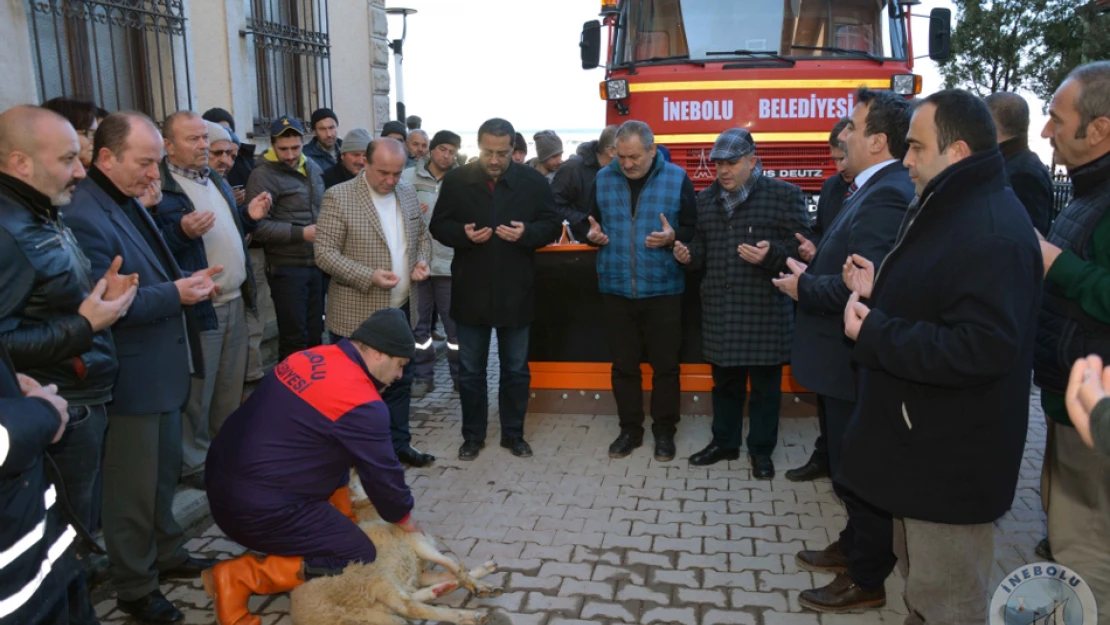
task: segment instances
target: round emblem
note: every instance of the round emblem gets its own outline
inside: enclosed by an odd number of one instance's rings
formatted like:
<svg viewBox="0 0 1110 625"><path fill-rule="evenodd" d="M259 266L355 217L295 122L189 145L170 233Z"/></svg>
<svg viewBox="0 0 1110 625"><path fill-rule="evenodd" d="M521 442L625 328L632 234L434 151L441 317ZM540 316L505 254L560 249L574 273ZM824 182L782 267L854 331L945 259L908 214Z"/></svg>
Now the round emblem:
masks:
<svg viewBox="0 0 1110 625"><path fill-rule="evenodd" d="M1085 581L1075 572L1064 566L1049 562L1037 562L1018 568L1006 576L995 592L990 607L990 625L1096 625L1098 612L1093 593Z"/></svg>

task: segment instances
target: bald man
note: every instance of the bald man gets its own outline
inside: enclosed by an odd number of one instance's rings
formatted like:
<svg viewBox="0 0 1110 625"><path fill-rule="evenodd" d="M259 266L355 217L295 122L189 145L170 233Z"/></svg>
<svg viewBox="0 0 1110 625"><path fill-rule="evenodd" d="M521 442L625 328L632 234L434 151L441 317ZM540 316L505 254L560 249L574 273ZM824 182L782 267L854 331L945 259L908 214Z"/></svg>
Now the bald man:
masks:
<svg viewBox="0 0 1110 625"><path fill-rule="evenodd" d="M380 138L370 143L367 149L367 165L354 179L330 188L325 194L319 218L315 255L317 266L332 276L325 320L333 339L346 338L372 313L383 308L402 308L414 328L418 319L415 283L427 279L430 271L427 261L431 256L431 239L423 220L421 207L414 186L400 178L407 158L403 144L391 138ZM406 364L401 378L383 392L382 397L389 409L391 420L390 432L394 450L401 462L416 467L429 466L436 458L412 448L409 427L409 413L413 380L412 364Z"/></svg>
<svg viewBox="0 0 1110 625"><path fill-rule="evenodd" d="M64 117L40 107L20 106L0 114L0 340L9 353L15 369L44 385L53 384L68 404L68 423L60 440L46 448L58 467L74 518L66 520L91 528L100 493L96 488L107 421L106 405L110 400L118 366L109 329L130 306L135 295L137 276L119 276L117 264L104 273L90 274L78 245L60 218L58 207L69 203L76 184L86 176L79 158L81 145L77 133ZM69 623L97 623L82 574L70 590Z"/></svg>
<svg viewBox="0 0 1110 625"><path fill-rule="evenodd" d="M221 266L184 276L147 209L135 199L159 188L159 168L164 142L154 123L140 113L116 113L101 122L94 139L94 160L87 179L78 184L71 203L62 213L97 276L107 271L116 257L122 258L121 272L138 275L140 285L127 312L111 327L120 366L111 402L107 407L110 424L104 450L102 523L119 609L141 621L170 624L184 617L159 591L159 578L195 578L215 561L196 559L184 552L184 533L173 517L172 505L182 463L181 409L188 399L191 375L204 377L204 362L192 306L213 296Z"/></svg>

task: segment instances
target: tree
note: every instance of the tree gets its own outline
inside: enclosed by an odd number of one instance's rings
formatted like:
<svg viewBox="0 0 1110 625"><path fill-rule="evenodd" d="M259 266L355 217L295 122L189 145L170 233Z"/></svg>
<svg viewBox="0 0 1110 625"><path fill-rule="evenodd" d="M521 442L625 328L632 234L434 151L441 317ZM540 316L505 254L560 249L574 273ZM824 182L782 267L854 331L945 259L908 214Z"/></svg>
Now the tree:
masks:
<svg viewBox="0 0 1110 625"><path fill-rule="evenodd" d="M1110 16L1100 11L1100 4L1105 6L1107 2L1096 2L1078 3L1074 0L1050 0L1046 9L1041 47L1034 59L1035 72L1029 85L1032 91L1047 103L1071 70L1086 63L1110 58Z"/></svg>
<svg viewBox="0 0 1110 625"><path fill-rule="evenodd" d="M947 87L962 87L983 96L999 91L1013 91L1030 86L1040 65L1038 61L1047 6L1050 2L1062 4L1068 0L955 0L957 11L957 23L952 32L952 58L940 67Z"/></svg>

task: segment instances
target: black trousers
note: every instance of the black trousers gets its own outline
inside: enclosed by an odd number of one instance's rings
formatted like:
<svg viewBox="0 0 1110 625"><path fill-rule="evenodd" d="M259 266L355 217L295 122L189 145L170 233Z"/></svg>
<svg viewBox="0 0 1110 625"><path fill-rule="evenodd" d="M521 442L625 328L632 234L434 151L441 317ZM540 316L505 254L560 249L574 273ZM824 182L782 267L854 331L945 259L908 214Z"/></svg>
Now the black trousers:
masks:
<svg viewBox="0 0 1110 625"><path fill-rule="evenodd" d="M652 430L656 436L674 436L679 419L680 401L679 353L681 346L681 295L634 299L602 293L608 337L613 360L611 382L617 406L621 430L636 436L643 436L645 416L643 402L642 375L640 365L646 352L647 360L653 369L651 402Z"/></svg>
<svg viewBox="0 0 1110 625"><path fill-rule="evenodd" d="M819 418L822 422L822 435L826 439L825 446L828 456L830 474L835 476L835 472L839 464L844 436L856 404L855 402L838 399L818 394L818 410Z"/></svg>
<svg viewBox="0 0 1110 625"><path fill-rule="evenodd" d="M776 447L781 404L782 365L724 367L712 365L713 386L712 401L714 413L712 428L714 444L725 449L739 449L742 437L744 407L747 399L748 380L751 380L751 398L749 406L749 433L747 439L749 453L753 455L770 455Z"/></svg>
<svg viewBox="0 0 1110 625"><path fill-rule="evenodd" d="M324 327L324 274L318 267L268 265L268 280L275 309L275 315L278 327L278 357L281 362L292 354L321 344Z"/></svg>
<svg viewBox="0 0 1110 625"><path fill-rule="evenodd" d="M868 503L851 491L834 482L834 489L845 505L848 515L848 523L839 538L840 551L850 559L847 574L856 584L866 590L875 590L883 586L885 580L893 570L896 563L896 557L893 552L893 520L891 514Z"/></svg>

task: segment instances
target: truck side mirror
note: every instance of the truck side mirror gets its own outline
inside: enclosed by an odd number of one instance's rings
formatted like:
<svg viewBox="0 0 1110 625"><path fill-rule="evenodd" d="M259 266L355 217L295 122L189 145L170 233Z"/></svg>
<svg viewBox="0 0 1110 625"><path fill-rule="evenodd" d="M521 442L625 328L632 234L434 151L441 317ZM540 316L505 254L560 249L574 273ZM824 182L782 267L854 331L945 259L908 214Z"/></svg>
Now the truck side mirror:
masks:
<svg viewBox="0 0 1110 625"><path fill-rule="evenodd" d="M598 20L592 20L584 24L579 44L581 55L582 68L586 70L594 69L599 67L600 55L600 37L601 25Z"/></svg>
<svg viewBox="0 0 1110 625"><path fill-rule="evenodd" d="M932 60L942 63L948 60L951 55L951 10L944 8L935 8L930 13L929 44L929 56Z"/></svg>

